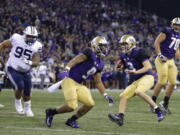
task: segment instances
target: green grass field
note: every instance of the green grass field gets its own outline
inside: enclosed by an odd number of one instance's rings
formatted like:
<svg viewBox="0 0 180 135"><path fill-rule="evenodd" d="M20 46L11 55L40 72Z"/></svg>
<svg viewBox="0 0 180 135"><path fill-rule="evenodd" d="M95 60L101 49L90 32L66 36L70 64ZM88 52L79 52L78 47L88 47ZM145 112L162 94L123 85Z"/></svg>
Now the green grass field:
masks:
<svg viewBox="0 0 180 135"><path fill-rule="evenodd" d="M13 91L5 90L0 94L0 102L6 106L0 109L0 135L180 135L180 128L179 130L180 123L180 110L179 106L180 98L180 92L174 92L174 95L172 97L170 107L173 113L172 115L167 115L164 121L158 123L156 119L156 115L149 112L148 105L141 100L137 97L132 98L129 102L127 112L125 116L125 125L122 127L120 127L108 120L107 114L111 112L116 113L118 109L119 100L118 98L120 91L108 91L108 93L114 97L116 101L116 105L112 107L109 107L106 102L100 94L96 91L92 92L96 105L90 112L79 120L79 124L81 125L82 129L73 129L68 127L64 124L67 118L71 116L73 113L62 114L56 115L53 124L52 128L47 128L44 123L45 115L44 110L49 107L55 107L64 103L63 96L62 92L55 93L51 94L45 91L33 91L32 107L35 117L33 118L28 118L24 116L19 116L15 111L14 106L14 102ZM161 100L164 93L162 93L159 98L159 102ZM152 94L149 92L150 96Z"/></svg>

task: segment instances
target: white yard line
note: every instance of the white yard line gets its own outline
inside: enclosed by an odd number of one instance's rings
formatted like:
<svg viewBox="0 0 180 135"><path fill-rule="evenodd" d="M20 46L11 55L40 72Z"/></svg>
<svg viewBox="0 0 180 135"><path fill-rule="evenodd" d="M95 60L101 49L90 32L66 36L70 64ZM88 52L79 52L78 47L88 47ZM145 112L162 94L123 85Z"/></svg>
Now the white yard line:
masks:
<svg viewBox="0 0 180 135"><path fill-rule="evenodd" d="M78 131L73 130L69 130L57 129L40 128L41 127L36 128L38 127L35 128L31 127L25 127L11 126L0 126L0 128L9 129L16 129L29 130L44 131L59 132L67 132L80 133L84 133L88 134L86 133L93 134L99 134L103 135L101 134L108 135L143 135L141 134L124 133L110 132L102 132L98 131L100 132L96 131L86 131L82 130L80 131L76 130Z"/></svg>

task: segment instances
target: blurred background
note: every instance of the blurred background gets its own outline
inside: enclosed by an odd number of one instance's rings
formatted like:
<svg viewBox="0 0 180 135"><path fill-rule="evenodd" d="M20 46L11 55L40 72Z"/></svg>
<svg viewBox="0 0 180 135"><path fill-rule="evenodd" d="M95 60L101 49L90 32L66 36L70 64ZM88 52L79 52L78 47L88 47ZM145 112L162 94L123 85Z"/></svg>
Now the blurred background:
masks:
<svg viewBox="0 0 180 135"><path fill-rule="evenodd" d="M109 89L124 89L128 83L128 76L124 71L116 71L115 64L119 54L118 47L118 42L121 36L125 34L132 34L138 42L138 45L146 49L151 57L150 59L153 65L153 69L154 75L157 81L157 76L154 64L154 59L156 56L153 45L156 36L165 28L170 26L170 22L174 17L178 17L180 13L177 0L152 0L150 1L140 0L68 0L1 0L0 5L0 42L9 38L14 33L18 33L22 34L22 30L29 25L33 25L37 27L40 33L39 39L44 46L41 56L41 63L39 67L31 69L33 87L36 88L43 89L56 82L59 80L63 79L66 73L62 73L66 63L83 49L89 46L91 41L95 36L100 35L105 36L110 43L109 48L110 48L108 56L104 58L106 62L105 68L102 74L102 79L105 85ZM0 70L4 72L4 67L9 55L9 50L0 53ZM11 86L5 74L1 75L0 84L2 88L10 88ZM91 76L89 77L86 83L89 88L94 89L94 83ZM180 63L177 59L176 63L180 69ZM179 74L177 78L178 82L177 88L179 86Z"/></svg>

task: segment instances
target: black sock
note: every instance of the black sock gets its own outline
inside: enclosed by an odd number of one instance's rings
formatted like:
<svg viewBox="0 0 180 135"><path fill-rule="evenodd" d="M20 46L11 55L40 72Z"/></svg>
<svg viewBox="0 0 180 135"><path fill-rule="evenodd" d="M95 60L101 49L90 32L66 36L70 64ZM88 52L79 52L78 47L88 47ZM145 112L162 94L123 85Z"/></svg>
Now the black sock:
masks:
<svg viewBox="0 0 180 135"><path fill-rule="evenodd" d="M159 107L155 109L156 114L157 113L161 111L161 109Z"/></svg>
<svg viewBox="0 0 180 135"><path fill-rule="evenodd" d="M79 118L75 115L73 115L70 119L70 120L75 121Z"/></svg>
<svg viewBox="0 0 180 135"><path fill-rule="evenodd" d="M57 110L55 109L50 109L50 113L53 115L58 114Z"/></svg>
<svg viewBox="0 0 180 135"><path fill-rule="evenodd" d="M124 117L124 113L118 113L119 116L123 118Z"/></svg>
<svg viewBox="0 0 180 135"><path fill-rule="evenodd" d="M152 100L156 103L157 97L156 96L152 96Z"/></svg>
<svg viewBox="0 0 180 135"><path fill-rule="evenodd" d="M170 97L166 96L164 98L164 106L167 107L168 107Z"/></svg>

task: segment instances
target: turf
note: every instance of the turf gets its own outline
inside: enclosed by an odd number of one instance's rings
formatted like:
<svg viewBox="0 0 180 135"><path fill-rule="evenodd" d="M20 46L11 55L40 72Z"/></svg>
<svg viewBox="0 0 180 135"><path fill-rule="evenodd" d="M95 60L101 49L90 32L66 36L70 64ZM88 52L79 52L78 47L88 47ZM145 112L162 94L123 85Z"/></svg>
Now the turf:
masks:
<svg viewBox="0 0 180 135"><path fill-rule="evenodd" d="M4 108L0 108L0 135L173 135L180 135L180 120L179 116L180 112L179 106L180 92L174 92L171 101L170 107L173 113L173 114L166 116L165 120L159 123L157 121L156 115L149 112L149 109L147 104L137 97L135 97L129 100L127 111L125 117L125 125L122 127L117 126L116 124L111 122L107 117L107 113L117 113L118 107L119 95L120 91L108 91L108 93L114 97L116 102L115 106L111 107L108 106L107 103L100 94L96 91L92 91L93 97L96 103L95 107L86 115L78 121L82 129L73 129L68 127L64 124L67 118L68 118L74 113L60 114L55 116L53 123L52 128L47 128L44 123L45 115L44 110L49 107L55 107L64 103L63 95L61 91L56 93L51 94L45 91L37 90L33 91L32 107L35 117L33 118L29 118L16 114L14 107L14 99L12 90L4 90L0 95L0 102L6 106ZM162 100L164 93L161 94L158 100ZM151 96L151 91L147 93Z"/></svg>

